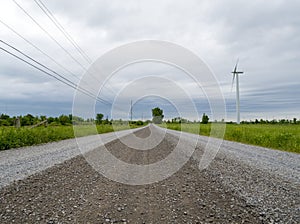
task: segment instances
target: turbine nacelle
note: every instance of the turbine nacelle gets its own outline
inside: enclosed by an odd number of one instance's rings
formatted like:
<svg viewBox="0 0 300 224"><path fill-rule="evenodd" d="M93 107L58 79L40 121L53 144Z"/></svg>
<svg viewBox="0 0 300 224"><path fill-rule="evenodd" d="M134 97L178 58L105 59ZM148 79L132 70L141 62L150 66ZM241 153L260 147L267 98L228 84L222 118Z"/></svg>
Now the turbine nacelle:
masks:
<svg viewBox="0 0 300 224"><path fill-rule="evenodd" d="M232 83L231 90L232 91L233 86L235 78L235 76L239 74L243 74L245 72L239 71L237 71L237 68L239 60L238 58L237 61L233 71L231 72L233 75Z"/></svg>

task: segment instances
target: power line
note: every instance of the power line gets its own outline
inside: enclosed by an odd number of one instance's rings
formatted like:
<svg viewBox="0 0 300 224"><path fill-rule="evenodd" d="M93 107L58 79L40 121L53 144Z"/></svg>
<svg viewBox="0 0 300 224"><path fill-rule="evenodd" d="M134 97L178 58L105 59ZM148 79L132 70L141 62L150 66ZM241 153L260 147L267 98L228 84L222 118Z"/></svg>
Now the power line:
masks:
<svg viewBox="0 0 300 224"><path fill-rule="evenodd" d="M53 14L41 0L34 0L35 2L38 6L47 16L53 23L63 34L66 38L75 48L84 59L89 63L93 62L92 61L86 53L80 47L66 30L59 22L55 17Z"/></svg>
<svg viewBox="0 0 300 224"><path fill-rule="evenodd" d="M109 105L114 105L112 103L98 96L82 87L79 86L75 83L61 75L52 69L46 66L15 47L0 39L0 43L1 42L14 50L18 52L27 58L44 68L51 72L60 77L61 78L58 78L52 74L49 73L44 70L20 57L5 49L1 47L0 48L2 50L33 67L37 69L42 72L43 72L59 81L80 92L85 94L85 95L89 96L99 102L102 103ZM119 106L113 106L115 107L121 110L122 110Z"/></svg>
<svg viewBox="0 0 300 224"><path fill-rule="evenodd" d="M92 95L90 95L90 94L83 91L79 89L75 86L65 81L60 79L46 71L31 63L11 52L1 47L0 46L0 50L2 50L7 53L22 61L27 64L44 73L59 81L72 88L92 98L98 100L96 101L100 101Z"/></svg>
<svg viewBox="0 0 300 224"><path fill-rule="evenodd" d="M46 15L52 22L62 33L66 38L75 48L88 63L92 63L92 61L89 57L76 42L72 37L61 24L54 16L53 14L41 0L34 0L35 2L38 6ZM113 89L109 83L106 84L112 88L105 87L105 86L103 87L107 89L110 91L115 94L116 93Z"/></svg>
<svg viewBox="0 0 300 224"><path fill-rule="evenodd" d="M69 51L64 48L52 35L37 22L22 6L15 1L17 0L12 0L30 19L31 19L46 35L59 46L65 53L81 67L84 71L89 73L92 77L99 81L95 76L88 71L86 67L82 65L79 61L70 54ZM112 90L109 90L114 93L116 93Z"/></svg>
<svg viewBox="0 0 300 224"><path fill-rule="evenodd" d="M59 74L53 70L46 66L29 56L18 49L14 47L6 42L2 40L0 40L0 42L4 43L6 45L14 50L18 52L27 58L31 60L37 64L50 71L58 76L67 82L70 83L76 87L77 87L77 84L76 84L63 76ZM89 91L84 89L80 87L77 88L80 88L88 93L92 95L95 95Z"/></svg>
<svg viewBox="0 0 300 224"><path fill-rule="evenodd" d="M30 18L41 30L42 30L46 33L48 37L58 45L62 50L78 64L82 69L87 70L80 62L69 53L69 51L64 48L52 35L37 22L23 7L14 0L11 0Z"/></svg>
<svg viewBox="0 0 300 224"><path fill-rule="evenodd" d="M61 68L66 72L68 73L77 79L77 80L82 82L90 86L91 85L84 80L81 80L77 75L72 72L48 54L33 43L29 40L27 39L6 23L0 19L0 23L15 34L22 39L27 43L38 51L49 59Z"/></svg>
<svg viewBox="0 0 300 224"><path fill-rule="evenodd" d="M80 81L80 78L76 75L61 64L55 60L55 59L45 52L38 47L19 33L17 31L7 24L0 19L0 23L1 23L18 36L34 48L53 62L61 68L70 74L78 80Z"/></svg>
<svg viewBox="0 0 300 224"><path fill-rule="evenodd" d="M1 47L0 48L0 49L9 54L20 60L29 65L42 72L63 83L67 85L72 88L76 89L77 88L73 86L68 83L64 82L66 81L61 80L55 76L47 72L31 63L9 51Z"/></svg>
<svg viewBox="0 0 300 224"><path fill-rule="evenodd" d="M0 48L2 50L20 60L31 66L53 78L59 81L80 92L93 98L102 103L106 103L107 104L112 105L111 103L101 98L94 95L94 94L87 90L81 87L79 87L74 83L68 79L59 74L58 73L39 62L26 54L2 40L0 40L0 42L1 42L13 49L42 67L57 75L58 76L56 76L33 64L11 52L1 47ZM59 76L60 78L56 77Z"/></svg>

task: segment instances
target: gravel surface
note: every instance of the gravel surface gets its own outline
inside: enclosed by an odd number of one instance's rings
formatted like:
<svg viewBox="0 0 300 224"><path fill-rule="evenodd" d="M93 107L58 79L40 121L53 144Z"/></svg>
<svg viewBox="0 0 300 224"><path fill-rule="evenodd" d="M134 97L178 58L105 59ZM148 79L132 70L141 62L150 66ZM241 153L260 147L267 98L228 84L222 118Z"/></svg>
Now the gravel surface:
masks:
<svg viewBox="0 0 300 224"><path fill-rule="evenodd" d="M299 169L300 159L299 155L224 141L222 146L216 157L207 169L199 171L198 166L207 138L199 137L199 144L191 159L176 173L163 181L151 184L138 186L126 185L109 180L94 170L86 161L84 157L80 155L21 180L16 181L0 189L0 223L130 223L300 223L299 210L300 189L299 180ZM157 146L150 150L137 150L127 146L123 142L129 141L135 138L144 139L145 145L154 143L153 139L162 134L162 128L151 126L138 131L133 135L124 136L121 140L114 140L107 143L106 148L114 155L127 163L138 164L149 164L158 161L167 156L178 142L178 132L170 130ZM1 153L1 176L6 167L12 170L18 169L18 164L9 155L7 161ZM54 150L53 153L42 154L40 158L45 157L49 160L55 161L55 151L59 154L60 150ZM21 161L31 161L31 154L20 153ZM182 134L186 141L199 136L189 134ZM98 151L102 146L94 150L87 150L89 154ZM39 146L48 148L50 144ZM28 166L23 162L19 166ZM53 144L59 144L65 141Z"/></svg>
<svg viewBox="0 0 300 224"><path fill-rule="evenodd" d="M114 133L109 133L101 134L101 142L99 138L99 135L95 135L83 137L75 139L71 139L34 146L27 147L0 151L0 188L9 184L15 180L19 180L23 179L28 176L48 168L56 164L61 163L82 153L89 151L98 147L117 138L116 134L123 136L128 134L132 132L132 130L125 130ZM77 141L82 146L80 150L78 146Z"/></svg>
<svg viewBox="0 0 300 224"><path fill-rule="evenodd" d="M241 198L259 214L262 221L266 223L300 223L300 155L261 147L254 146L233 142L223 140L219 151L215 159L210 165L208 169L217 181L222 185L233 191L235 195ZM204 148L208 141L207 137L184 133L171 130L167 132L185 138L199 138L198 148ZM204 150L196 150L193 156L194 159L199 162ZM222 140L214 139L215 143Z"/></svg>

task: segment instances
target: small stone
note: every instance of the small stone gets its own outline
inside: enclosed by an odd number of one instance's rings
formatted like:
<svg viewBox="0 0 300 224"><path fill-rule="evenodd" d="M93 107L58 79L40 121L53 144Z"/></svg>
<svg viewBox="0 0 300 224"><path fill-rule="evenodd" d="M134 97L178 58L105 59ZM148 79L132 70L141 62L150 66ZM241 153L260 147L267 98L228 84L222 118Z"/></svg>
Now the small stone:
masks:
<svg viewBox="0 0 300 224"><path fill-rule="evenodd" d="M266 216L266 213L265 212L261 212L258 214L262 217Z"/></svg>

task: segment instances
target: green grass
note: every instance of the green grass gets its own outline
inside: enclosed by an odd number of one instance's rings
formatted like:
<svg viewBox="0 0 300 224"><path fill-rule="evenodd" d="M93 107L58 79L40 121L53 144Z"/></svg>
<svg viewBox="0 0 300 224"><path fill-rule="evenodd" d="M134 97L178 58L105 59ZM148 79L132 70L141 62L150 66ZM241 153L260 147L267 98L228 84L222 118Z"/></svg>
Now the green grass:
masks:
<svg viewBox="0 0 300 224"><path fill-rule="evenodd" d="M239 125L231 124L226 124L226 129L224 139L234 141L260 146L292 152L300 153L300 125L285 124L243 124ZM0 127L0 150L15 148L62 140L65 139L74 138L74 133L73 126L49 126L47 127L38 127L31 129L24 127L17 129L13 127ZM177 124L169 123L171 124L166 124L168 129L180 130L191 133L205 135L205 136L222 137L222 132L211 133L211 124L201 124L199 130L199 124ZM114 127L111 125L97 125L97 132L94 125L79 125L75 127L76 137L91 135L99 133L104 133L128 129L128 126L124 125L115 125ZM139 127L135 125L131 125L130 128ZM221 124L213 124L217 126Z"/></svg>
<svg viewBox="0 0 300 224"><path fill-rule="evenodd" d="M286 124L242 124L238 125L234 124L226 124L226 129L224 139L243 143L265 147L270 148L291 152L300 153L300 125ZM200 124L200 131L199 128L199 124L181 124L183 125L171 123L170 124L166 124L168 129L181 130L187 132L208 136L210 136L211 124ZM222 137L220 133L212 133L212 137ZM216 125L221 125L219 124L213 124Z"/></svg>
<svg viewBox="0 0 300 224"><path fill-rule="evenodd" d="M58 126L38 127L30 129L28 127L24 127L17 129L13 127L0 127L0 150L4 150L8 149L34 145L38 144L67 139L75 137L73 126ZM76 137L80 137L100 133L98 134L104 133L122 130L128 129L128 125L111 125L108 124L104 125L97 125L97 132L94 125L79 125L75 127ZM135 128L139 126L133 125L131 123L130 128Z"/></svg>

